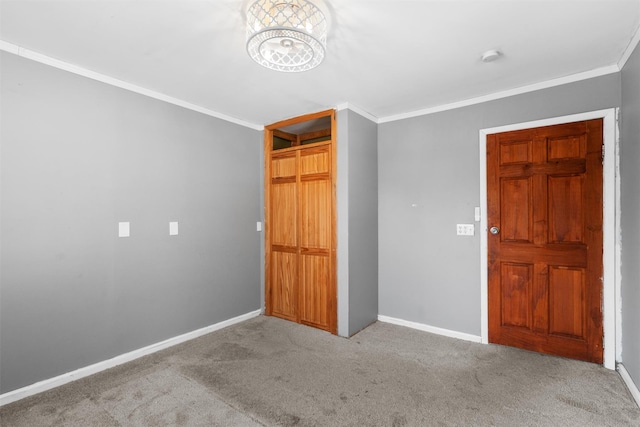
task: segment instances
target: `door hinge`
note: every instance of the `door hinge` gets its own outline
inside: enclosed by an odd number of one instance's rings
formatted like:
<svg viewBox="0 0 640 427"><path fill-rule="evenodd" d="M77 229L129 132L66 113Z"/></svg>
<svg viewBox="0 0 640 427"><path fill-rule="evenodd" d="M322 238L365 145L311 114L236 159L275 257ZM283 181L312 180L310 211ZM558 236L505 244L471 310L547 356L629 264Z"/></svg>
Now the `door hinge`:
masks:
<svg viewBox="0 0 640 427"><path fill-rule="evenodd" d="M603 142L602 146L601 157L602 163L604 166L605 154L605 145Z"/></svg>

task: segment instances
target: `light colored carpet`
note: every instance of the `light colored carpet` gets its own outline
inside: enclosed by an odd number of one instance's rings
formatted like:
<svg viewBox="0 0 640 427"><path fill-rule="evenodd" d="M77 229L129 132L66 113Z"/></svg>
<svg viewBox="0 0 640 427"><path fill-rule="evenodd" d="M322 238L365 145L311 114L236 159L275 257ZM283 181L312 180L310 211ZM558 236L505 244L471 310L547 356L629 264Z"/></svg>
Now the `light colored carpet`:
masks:
<svg viewBox="0 0 640 427"><path fill-rule="evenodd" d="M617 373L596 365L499 346L475 344L378 322L350 339L340 338L321 331L273 318L259 317L121 366L0 408L0 425L6 426L307 426L640 426L640 411Z"/></svg>

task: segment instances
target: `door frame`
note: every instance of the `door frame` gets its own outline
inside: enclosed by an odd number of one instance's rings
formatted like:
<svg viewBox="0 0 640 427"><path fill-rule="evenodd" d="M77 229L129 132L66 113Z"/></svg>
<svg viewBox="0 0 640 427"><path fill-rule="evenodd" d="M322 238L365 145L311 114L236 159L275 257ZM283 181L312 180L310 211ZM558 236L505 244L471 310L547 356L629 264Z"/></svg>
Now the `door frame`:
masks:
<svg viewBox="0 0 640 427"><path fill-rule="evenodd" d="M479 132L480 166L480 230L481 252L480 262L481 276L481 342L488 344L488 269L487 182L486 136L490 134L603 118L603 139L604 151L603 174L603 345L604 368L616 369L616 362L620 360L621 346L620 253L621 248L620 207L619 144L619 131L618 127L619 107L600 110L482 129Z"/></svg>

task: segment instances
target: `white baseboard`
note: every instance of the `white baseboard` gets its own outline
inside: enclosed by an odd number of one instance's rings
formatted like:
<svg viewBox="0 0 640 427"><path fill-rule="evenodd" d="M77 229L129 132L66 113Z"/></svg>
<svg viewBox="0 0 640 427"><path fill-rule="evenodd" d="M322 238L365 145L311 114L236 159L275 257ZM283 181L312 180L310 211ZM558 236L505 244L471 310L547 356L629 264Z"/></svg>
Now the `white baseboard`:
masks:
<svg viewBox="0 0 640 427"><path fill-rule="evenodd" d="M617 370L621 376L631 394L636 402L636 403L640 408L640 391L638 387L635 383L622 363L617 364Z"/></svg>
<svg viewBox="0 0 640 427"><path fill-rule="evenodd" d="M424 324L404 320L381 315L378 315L378 320L382 322L403 326L435 334L449 337L477 343L481 343L481 337L479 336L469 334L436 327Z"/></svg>
<svg viewBox="0 0 640 427"><path fill-rule="evenodd" d="M256 310L218 323L159 342L112 358L107 360L90 365L62 375L41 381L0 395L0 406L8 404L16 401L51 389L125 363L201 336L261 315L261 310Z"/></svg>

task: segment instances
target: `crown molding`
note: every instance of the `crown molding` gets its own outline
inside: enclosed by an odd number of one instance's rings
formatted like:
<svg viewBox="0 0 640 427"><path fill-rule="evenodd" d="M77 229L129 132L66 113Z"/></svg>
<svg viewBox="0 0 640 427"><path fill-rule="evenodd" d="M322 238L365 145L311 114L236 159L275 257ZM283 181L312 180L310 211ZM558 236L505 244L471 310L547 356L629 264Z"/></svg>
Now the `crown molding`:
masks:
<svg viewBox="0 0 640 427"><path fill-rule="evenodd" d="M260 131L264 129L264 125L259 125L226 115L186 101L130 83L54 58L48 56L2 40L0 40L0 50L66 71L104 83L126 90L178 106L245 127Z"/></svg>
<svg viewBox="0 0 640 427"><path fill-rule="evenodd" d="M590 71L574 74L567 76L520 87L464 100L409 112L380 118L378 122L383 123L406 119L455 109L483 103L491 101L540 90L593 78L615 73L620 71L617 65L612 65L595 69Z"/></svg>
<svg viewBox="0 0 640 427"><path fill-rule="evenodd" d="M615 73L620 71L634 50L640 42L640 27L639 27L620 60L616 64L537 83L455 102L388 116L378 117L353 104L346 102L336 105L336 110L350 109L377 124L385 123L437 113L478 104L571 83ZM260 131L264 130L264 125L253 123L223 114L189 102L96 72L39 53L5 41L0 40L0 50L98 81L162 101L245 127Z"/></svg>
<svg viewBox="0 0 640 427"><path fill-rule="evenodd" d="M379 119L375 116L361 108L347 102L339 104L335 107L337 111L348 109L356 113L377 124L379 123Z"/></svg>
<svg viewBox="0 0 640 427"><path fill-rule="evenodd" d="M620 71L622 70L631 55L640 42L640 26L638 26L633 37L631 39L625 51L618 62L618 67Z"/></svg>

